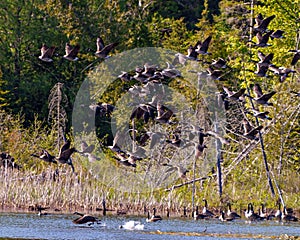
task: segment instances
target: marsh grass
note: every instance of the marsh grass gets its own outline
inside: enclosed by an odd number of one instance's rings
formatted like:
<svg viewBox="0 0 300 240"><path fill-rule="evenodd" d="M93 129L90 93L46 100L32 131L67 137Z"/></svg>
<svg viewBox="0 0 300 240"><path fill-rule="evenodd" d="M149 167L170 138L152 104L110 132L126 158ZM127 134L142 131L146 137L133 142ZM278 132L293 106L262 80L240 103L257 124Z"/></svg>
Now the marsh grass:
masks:
<svg viewBox="0 0 300 240"><path fill-rule="evenodd" d="M169 210L171 215L181 215L183 207L187 208L188 216L192 211L192 183L169 191L164 190L182 182L174 173L174 180L164 187L158 188L154 185L146 184L143 189L132 184L128 188L127 183L132 181L130 170L123 166L118 166L108 153L100 160L90 164L85 157L75 154L73 160L75 167L75 174L70 167L62 164L54 165L32 158L30 154L39 152L43 147L56 156L57 152L55 141L57 135L55 131L44 128L43 123L36 121L28 128L24 128L22 117L14 117L4 112L0 112L0 142L1 152L7 152L13 156L18 164L23 167L19 170L8 168L1 166L0 171L0 200L2 209L18 210L27 211L30 206L40 205L50 207L49 211L57 209L64 212L80 211L98 211L102 209L102 203L105 198L108 214L116 214L120 212L143 215L155 206L161 215L166 215ZM226 207L226 202L231 201L235 210L240 212L247 206L248 202L253 202L257 209L262 202L266 204L267 208L275 208L278 194L273 199L271 196L263 163L260 146L257 142L249 141L231 133L234 128L236 132L240 131L238 115L229 116L232 129L226 129L228 137L232 143L222 149L223 193L220 199L218 192L218 187L216 175L206 171L196 171L196 177L208 177L204 180L196 182L195 205L203 206L203 197L208 200L209 208L217 210ZM276 180L282 192L287 207L299 208L300 201L299 196L300 181L299 170L299 135L295 134L299 129L299 100L286 98L279 106L283 109L278 111L272 122L264 123L265 129L263 136L270 169L274 174L272 181ZM205 166L205 161L211 156L207 155L199 162L198 167ZM192 170L186 176L192 180ZM138 166L137 171L142 171Z"/></svg>

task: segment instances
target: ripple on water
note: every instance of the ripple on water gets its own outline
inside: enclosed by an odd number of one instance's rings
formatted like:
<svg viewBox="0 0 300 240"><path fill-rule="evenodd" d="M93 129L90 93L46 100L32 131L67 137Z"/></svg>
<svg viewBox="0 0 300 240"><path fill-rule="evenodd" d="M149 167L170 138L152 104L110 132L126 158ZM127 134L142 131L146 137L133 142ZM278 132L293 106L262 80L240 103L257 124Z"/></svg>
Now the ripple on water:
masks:
<svg viewBox="0 0 300 240"><path fill-rule="evenodd" d="M0 213L0 239L14 238L25 239L98 239L121 240L125 239L142 240L151 240L154 238L159 240L172 239L191 239L195 238L212 239L220 238L225 239L252 239L256 238L263 239L277 239L284 234L291 236L300 236L300 223L295 223L259 222L245 223L244 219L233 222L221 222L217 219L207 220L198 220L173 218L153 223L146 223L146 217L128 217L108 216L102 219L102 223L90 226L86 225L76 225L72 223L75 215L68 215L52 214L44 216L39 216L35 214L9 213ZM124 224L130 221L138 221L145 226L143 230L133 230L119 229L119 226Z"/></svg>

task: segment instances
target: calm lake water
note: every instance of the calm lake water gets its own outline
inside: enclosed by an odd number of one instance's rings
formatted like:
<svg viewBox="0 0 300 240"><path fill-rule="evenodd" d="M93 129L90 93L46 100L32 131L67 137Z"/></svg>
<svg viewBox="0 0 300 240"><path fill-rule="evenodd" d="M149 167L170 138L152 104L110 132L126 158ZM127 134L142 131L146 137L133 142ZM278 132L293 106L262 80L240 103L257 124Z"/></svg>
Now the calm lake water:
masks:
<svg viewBox="0 0 300 240"><path fill-rule="evenodd" d="M267 221L247 223L243 220L237 220L234 222L221 222L217 219L195 221L191 219L176 218L164 219L163 221L152 223L146 223L145 218L137 217L118 217L114 216L102 217L102 224L96 224L91 226L85 225L76 225L71 222L78 216L72 215L65 215L51 214L44 216L39 216L36 214L14 213L0 213L0 239L12 239L14 238L25 239L108 239L112 240L137 239L148 240L157 239L161 240L170 239L251 239L278 239L286 234L290 236L300 236L300 223L280 223L272 221ZM119 226L131 220L140 221L144 226L144 230L130 230L120 229Z"/></svg>

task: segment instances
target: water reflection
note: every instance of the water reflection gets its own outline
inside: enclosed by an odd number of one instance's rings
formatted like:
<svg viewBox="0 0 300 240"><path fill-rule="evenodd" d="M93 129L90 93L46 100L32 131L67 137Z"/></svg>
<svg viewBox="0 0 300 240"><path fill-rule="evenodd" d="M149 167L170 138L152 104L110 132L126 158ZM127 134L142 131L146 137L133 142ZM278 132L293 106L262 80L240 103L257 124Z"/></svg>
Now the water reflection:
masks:
<svg viewBox="0 0 300 240"><path fill-rule="evenodd" d="M218 238L227 239L236 239L240 238L247 239L252 239L255 237L262 239L269 239L272 237L278 238L286 234L290 236L300 236L300 224L296 223L260 222L247 223L243 220L238 220L234 222L221 222L217 219L209 220L201 220L195 221L191 219L165 219L159 222L146 223L146 217L127 217L109 216L102 219L102 224L96 224L91 226L85 225L76 225L72 223L74 215L51 214L44 216L39 216L35 214L7 213L0 213L0 238L39 239L107 239L111 240L126 239L156 239L160 240L171 239L192 239L196 238L209 239L214 239ZM144 224L144 230L133 230L119 229L119 226L131 220L138 221Z"/></svg>

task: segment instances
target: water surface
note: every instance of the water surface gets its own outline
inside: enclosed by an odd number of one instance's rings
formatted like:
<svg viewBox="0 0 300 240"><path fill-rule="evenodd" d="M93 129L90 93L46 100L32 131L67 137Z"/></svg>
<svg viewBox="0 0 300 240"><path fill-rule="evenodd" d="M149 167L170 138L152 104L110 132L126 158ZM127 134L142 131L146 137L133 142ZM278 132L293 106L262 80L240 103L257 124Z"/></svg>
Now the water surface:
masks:
<svg viewBox="0 0 300 240"><path fill-rule="evenodd" d="M147 240L158 239L158 240L173 239L252 239L256 238L261 239L277 239L285 235L294 236L300 236L300 223L281 223L273 221L266 221L247 223L243 219L232 222L221 222L217 219L195 221L191 219L177 218L164 219L163 221L152 223L146 223L145 218L133 216L128 216L124 217L114 216L101 217L103 223L90 226L86 225L76 225L71 221L78 216L65 214L51 214L44 216L38 216L37 214L17 213L0 213L0 238L39 239L98 239L121 240L126 239ZM140 221L144 226L144 230L131 230L119 229L119 226L130 220Z"/></svg>

